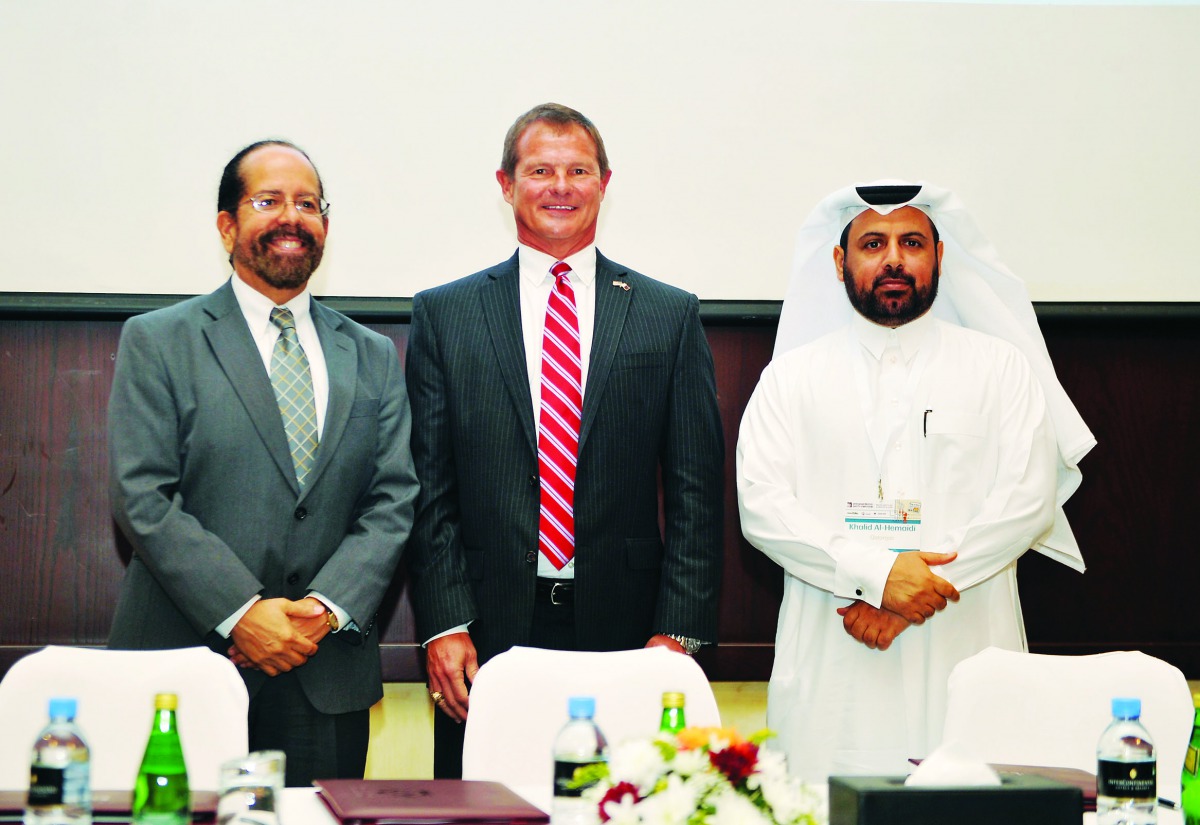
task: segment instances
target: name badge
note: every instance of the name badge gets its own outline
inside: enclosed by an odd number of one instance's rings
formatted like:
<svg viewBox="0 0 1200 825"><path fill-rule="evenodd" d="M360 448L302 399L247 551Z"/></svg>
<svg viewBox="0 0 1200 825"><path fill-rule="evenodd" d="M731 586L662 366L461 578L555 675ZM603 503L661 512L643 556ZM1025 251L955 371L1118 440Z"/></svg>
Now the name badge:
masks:
<svg viewBox="0 0 1200 825"><path fill-rule="evenodd" d="M921 546L921 501L916 499L898 499L889 501L847 501L844 521L847 535L877 542L896 552L919 550Z"/></svg>

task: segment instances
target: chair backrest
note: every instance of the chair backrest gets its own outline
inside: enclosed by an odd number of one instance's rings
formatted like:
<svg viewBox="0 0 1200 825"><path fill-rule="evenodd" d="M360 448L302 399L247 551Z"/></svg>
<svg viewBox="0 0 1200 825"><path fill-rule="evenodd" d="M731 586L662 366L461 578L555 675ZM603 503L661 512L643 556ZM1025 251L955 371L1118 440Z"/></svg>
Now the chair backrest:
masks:
<svg viewBox="0 0 1200 825"><path fill-rule="evenodd" d="M517 789L540 789L548 799L553 771L552 747L556 735L567 719L568 697L582 695L596 698L596 722L611 746L632 738L649 738L657 733L661 716L661 693L678 690L685 694L687 723L692 726L719 726L720 720L715 698L702 669L688 656L661 648L608 652L576 652L517 647L495 657L481 667L472 686L463 757L463 778L499 781Z"/></svg>
<svg viewBox="0 0 1200 825"><path fill-rule="evenodd" d="M173 692L179 695L178 723L191 787L195 790L217 790L219 763L248 752L247 718L248 698L244 682L231 661L205 648L146 651L123 651L50 646L16 661L0 683L0 789L28 788L31 749L38 732L47 722L47 700L54 696L76 697L78 704L77 722L90 749L92 787L98 789L127 789L133 786L149 733L156 692Z"/></svg>
<svg viewBox="0 0 1200 825"><path fill-rule="evenodd" d="M956 665L949 678L947 711L943 741L991 763L1067 767L1096 772L1096 742L1111 719L1111 699L1120 695L1142 699L1142 720L1156 746L1158 797L1179 802L1182 765L1192 729L1194 706L1188 685L1181 671L1164 661L1136 651L1080 656L1063 656L1019 653L990 647Z"/></svg>

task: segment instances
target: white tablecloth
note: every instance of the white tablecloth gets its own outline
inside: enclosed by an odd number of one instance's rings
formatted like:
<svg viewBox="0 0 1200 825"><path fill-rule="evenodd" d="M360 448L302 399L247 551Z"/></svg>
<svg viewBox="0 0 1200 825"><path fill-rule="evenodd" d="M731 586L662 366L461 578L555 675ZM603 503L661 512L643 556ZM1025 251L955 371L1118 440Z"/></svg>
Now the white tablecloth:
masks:
<svg viewBox="0 0 1200 825"><path fill-rule="evenodd" d="M281 806L281 825L340 825L317 796L314 789L296 788L288 788L284 790ZM514 789L526 799L544 810L549 810L549 788L520 788ZM1158 814L1158 825L1183 825L1182 811L1160 808ZM1096 825L1096 813L1086 813L1083 817L1083 825Z"/></svg>

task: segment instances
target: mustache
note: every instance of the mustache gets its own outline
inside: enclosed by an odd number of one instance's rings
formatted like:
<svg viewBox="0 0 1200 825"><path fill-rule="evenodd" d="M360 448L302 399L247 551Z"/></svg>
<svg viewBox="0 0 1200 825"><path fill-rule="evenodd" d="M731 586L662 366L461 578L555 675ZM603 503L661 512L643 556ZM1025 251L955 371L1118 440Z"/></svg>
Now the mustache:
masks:
<svg viewBox="0 0 1200 825"><path fill-rule="evenodd" d="M276 239L285 238L294 238L299 240L311 249L315 244L315 237L303 227L297 226L292 228L278 228L264 233L259 239L259 245L264 248Z"/></svg>
<svg viewBox="0 0 1200 825"><path fill-rule="evenodd" d="M916 281L914 277L908 275L901 269L890 269L875 278L872 285L873 289L877 289L882 285L885 280L901 280L909 287L915 289L916 285Z"/></svg>

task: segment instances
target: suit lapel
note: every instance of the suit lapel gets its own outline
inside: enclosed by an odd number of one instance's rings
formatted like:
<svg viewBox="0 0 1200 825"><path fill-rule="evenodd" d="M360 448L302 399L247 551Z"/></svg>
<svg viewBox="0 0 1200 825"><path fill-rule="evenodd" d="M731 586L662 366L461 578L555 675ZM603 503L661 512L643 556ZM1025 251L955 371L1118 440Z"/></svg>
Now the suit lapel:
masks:
<svg viewBox="0 0 1200 825"><path fill-rule="evenodd" d="M242 403L252 423L281 472L298 495L299 490L278 404L259 352L253 340L229 282L213 293L204 308L210 319L202 330L219 364Z"/></svg>
<svg viewBox="0 0 1200 825"><path fill-rule="evenodd" d="M358 372L357 351L349 337L340 331L343 320L310 297L311 312L321 345L327 369L329 395L322 433L315 462L305 485L305 493L313 487L330 460L346 428L355 396Z"/></svg>
<svg viewBox="0 0 1200 825"><path fill-rule="evenodd" d="M480 297L492 344L497 358L500 374L516 410L530 449L536 453L536 438L521 322L518 255L514 254L508 261L494 268L480 290Z"/></svg>
<svg viewBox="0 0 1200 825"><path fill-rule="evenodd" d="M625 271L597 252L595 288L595 318L587 384L584 395L580 439L581 452L595 417L623 330L626 317L630 306L632 291L613 285L613 281L626 277Z"/></svg>

